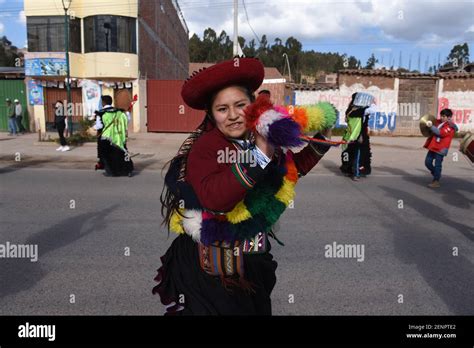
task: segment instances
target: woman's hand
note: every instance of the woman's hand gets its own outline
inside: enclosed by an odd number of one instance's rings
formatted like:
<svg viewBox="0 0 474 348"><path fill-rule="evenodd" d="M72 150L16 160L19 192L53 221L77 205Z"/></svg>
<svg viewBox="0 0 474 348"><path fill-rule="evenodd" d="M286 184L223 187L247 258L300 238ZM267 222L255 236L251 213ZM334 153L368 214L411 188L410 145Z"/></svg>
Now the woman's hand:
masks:
<svg viewBox="0 0 474 348"><path fill-rule="evenodd" d="M273 157L274 151L275 151L273 146L262 136L257 132L255 132L255 144L267 157L271 159Z"/></svg>

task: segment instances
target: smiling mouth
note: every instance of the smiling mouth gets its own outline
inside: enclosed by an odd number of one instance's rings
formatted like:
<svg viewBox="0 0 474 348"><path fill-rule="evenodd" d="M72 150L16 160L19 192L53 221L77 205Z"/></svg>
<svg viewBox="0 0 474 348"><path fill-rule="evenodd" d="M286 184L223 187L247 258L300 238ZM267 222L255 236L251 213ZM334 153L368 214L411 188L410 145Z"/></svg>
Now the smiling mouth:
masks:
<svg viewBox="0 0 474 348"><path fill-rule="evenodd" d="M228 127L232 129L237 129L241 127L243 123L244 122L237 122L230 124Z"/></svg>

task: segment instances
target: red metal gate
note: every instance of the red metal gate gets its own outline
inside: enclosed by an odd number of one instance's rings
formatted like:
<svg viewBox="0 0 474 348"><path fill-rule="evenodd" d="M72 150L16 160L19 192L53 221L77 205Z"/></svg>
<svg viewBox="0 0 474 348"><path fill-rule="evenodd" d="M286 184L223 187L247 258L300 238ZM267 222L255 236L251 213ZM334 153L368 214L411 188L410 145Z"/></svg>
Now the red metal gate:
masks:
<svg viewBox="0 0 474 348"><path fill-rule="evenodd" d="M205 115L204 111L195 110L186 106L181 97L181 89L184 81L180 80L147 80L147 128L149 132L191 132L201 123Z"/></svg>

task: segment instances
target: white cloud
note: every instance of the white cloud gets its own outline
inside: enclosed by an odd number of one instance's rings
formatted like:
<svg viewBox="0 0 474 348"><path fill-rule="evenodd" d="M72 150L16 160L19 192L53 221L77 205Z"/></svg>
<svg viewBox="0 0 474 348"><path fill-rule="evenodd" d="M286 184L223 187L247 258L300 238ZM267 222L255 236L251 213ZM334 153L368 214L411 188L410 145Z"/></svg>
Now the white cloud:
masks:
<svg viewBox="0 0 474 348"><path fill-rule="evenodd" d="M0 34L3 34L4 30L4 26L3 23L0 22Z"/></svg>
<svg viewBox="0 0 474 348"><path fill-rule="evenodd" d="M380 47L382 48L375 48L374 51L379 52L383 52L381 53L388 52L392 52L392 48Z"/></svg>
<svg viewBox="0 0 474 348"><path fill-rule="evenodd" d="M263 4L259 2L247 2L247 8L251 24L259 36L266 34L270 43L276 36L283 40L292 35L301 41L336 40L345 42L368 43L382 39L386 41L405 41L421 44L431 44L435 41L456 41L467 40L471 35L474 28L472 24L473 3L469 1L383 0L356 1L348 0L335 2L302 0L298 1L267 1ZM182 0L180 4L191 34L196 33L201 36L205 28L212 27L218 34L224 29L230 37L233 31L232 2L201 1ZM255 37L248 26L242 2L239 1L239 34L249 39Z"/></svg>
<svg viewBox="0 0 474 348"><path fill-rule="evenodd" d="M25 11L23 10L19 12L19 15L17 21L18 22L24 25L26 25L26 20Z"/></svg>

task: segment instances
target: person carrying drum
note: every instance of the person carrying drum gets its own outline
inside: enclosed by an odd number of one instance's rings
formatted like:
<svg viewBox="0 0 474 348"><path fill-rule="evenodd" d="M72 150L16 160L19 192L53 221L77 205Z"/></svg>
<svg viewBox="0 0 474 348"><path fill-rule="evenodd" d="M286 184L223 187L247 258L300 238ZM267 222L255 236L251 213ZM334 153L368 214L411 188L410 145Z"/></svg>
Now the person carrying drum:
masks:
<svg viewBox="0 0 474 348"><path fill-rule="evenodd" d="M433 181L427 186L431 188L439 188L442 168L442 163L444 158L447 154L453 138L458 129L457 125L452 120L452 110L448 109L443 109L440 113L440 120L436 120L434 126L431 121L427 121L426 125L428 126L433 134L428 138L424 146L429 150L425 159L425 165L431 173L433 177Z"/></svg>

